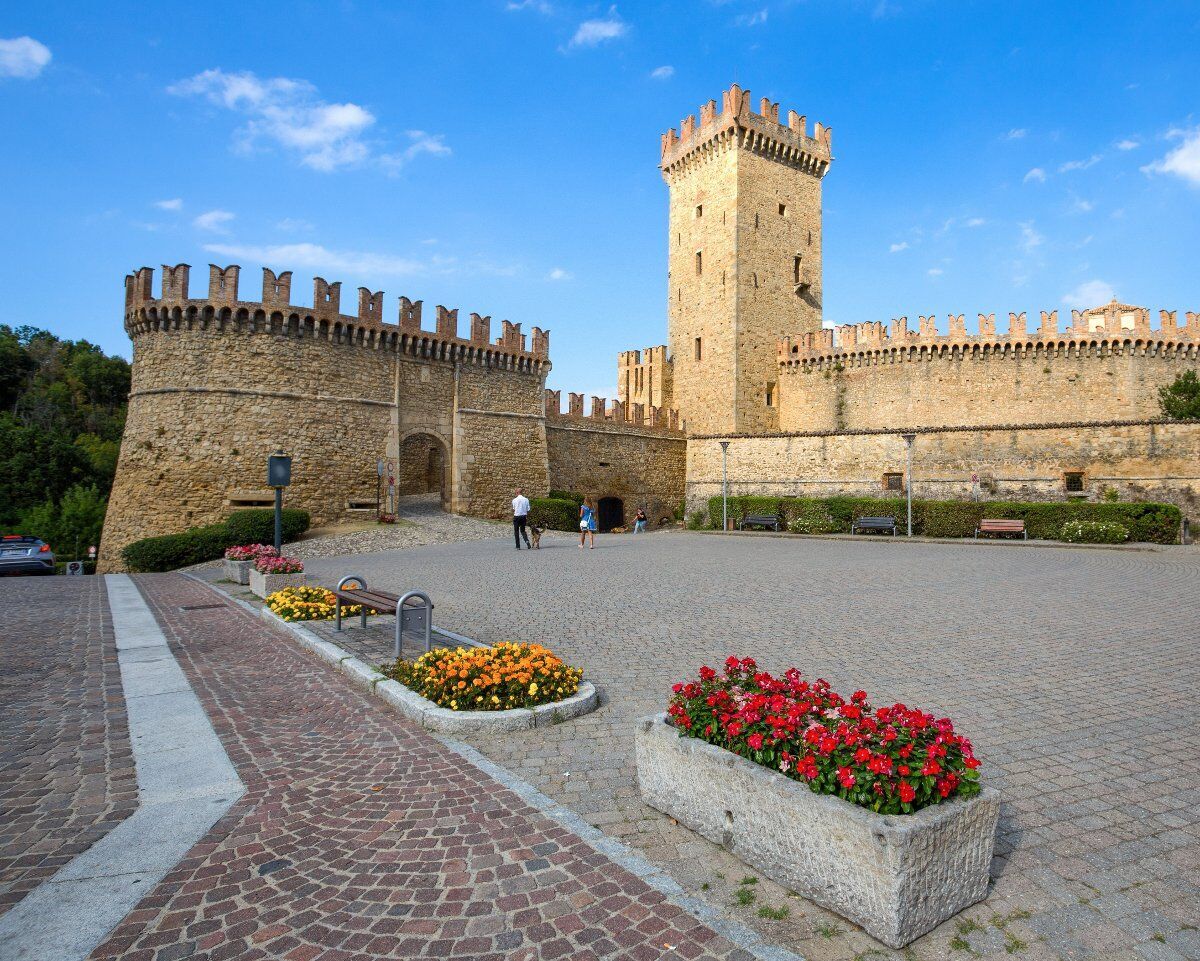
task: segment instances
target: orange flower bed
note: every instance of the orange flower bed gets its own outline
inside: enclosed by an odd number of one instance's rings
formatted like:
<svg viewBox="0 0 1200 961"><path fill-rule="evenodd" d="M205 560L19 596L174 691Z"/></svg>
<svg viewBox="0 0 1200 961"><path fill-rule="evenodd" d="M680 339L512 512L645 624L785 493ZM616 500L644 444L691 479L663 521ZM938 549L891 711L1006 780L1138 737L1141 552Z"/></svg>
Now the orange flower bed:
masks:
<svg viewBox="0 0 1200 961"><path fill-rule="evenodd" d="M401 660L380 668L383 673L440 706L454 710L501 710L533 707L562 700L576 694L584 671L569 666L545 647L535 644L503 642L489 648L471 648L441 649L430 651L413 662Z"/></svg>

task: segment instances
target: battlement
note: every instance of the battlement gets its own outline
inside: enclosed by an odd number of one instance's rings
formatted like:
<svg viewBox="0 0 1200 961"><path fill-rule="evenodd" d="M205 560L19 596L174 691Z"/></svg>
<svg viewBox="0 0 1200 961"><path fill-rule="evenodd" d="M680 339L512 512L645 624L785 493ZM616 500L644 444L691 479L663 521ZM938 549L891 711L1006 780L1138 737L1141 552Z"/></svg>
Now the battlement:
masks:
<svg viewBox="0 0 1200 961"><path fill-rule="evenodd" d="M1178 322L1178 311L1160 310L1158 328L1151 327L1150 311L1145 308L1115 302L1083 311L1072 310L1069 329L1060 330L1058 311L1041 311L1037 331L1030 331L1026 312L1009 314L1009 329L1003 334L996 333L996 315L979 313L975 332L968 332L964 315L948 315L949 333L939 333L934 315L920 316L917 330L910 328L907 317L893 318L890 327L881 322L847 325L783 339L777 343L777 359L781 367L818 365L862 359L889 352L940 354L944 353L993 352L1045 349L1121 349L1128 347L1178 346L1191 353L1200 348L1200 313L1185 312L1183 325Z"/></svg>
<svg viewBox="0 0 1200 961"><path fill-rule="evenodd" d="M733 146L749 149L776 161L801 169L819 178L824 176L832 160L832 129L816 123L811 137L808 132L807 117L794 111L788 111L786 125L781 123L779 105L761 97L758 112L751 110L751 93L735 84L723 93L719 112L715 99L700 106L698 123L695 114L681 120L678 134L673 127L662 135L660 168L666 180L686 170L691 163L712 153Z"/></svg>
<svg viewBox="0 0 1200 961"><path fill-rule="evenodd" d="M549 331L533 326L528 341L520 326L503 319L501 335L493 343L490 339L491 317L472 313L467 337L459 336L458 310L437 305L434 331L422 329L422 302L400 297L397 323L384 321L384 292L358 287L357 315L341 314L341 283L314 277L312 308L291 304L292 271L277 273L264 267L261 301L239 300L240 265L209 265L208 297L189 300L190 264L163 265L161 296L156 299L152 294L153 268L143 267L125 277L125 327L131 339L150 329L176 329L182 325L232 325L253 331L263 330L288 335L325 337L340 343L353 343L446 359L457 357L541 372L549 370Z"/></svg>
<svg viewBox="0 0 1200 961"><path fill-rule="evenodd" d="M683 432L685 426L677 410L650 406L640 403L624 403L619 400L611 400L593 395L590 400L590 411L585 414L584 406L585 396L581 393L569 392L567 411L562 411L561 390L546 389L545 394L545 413L548 420L571 420L584 424L602 422L642 428L654 428L661 431Z"/></svg>

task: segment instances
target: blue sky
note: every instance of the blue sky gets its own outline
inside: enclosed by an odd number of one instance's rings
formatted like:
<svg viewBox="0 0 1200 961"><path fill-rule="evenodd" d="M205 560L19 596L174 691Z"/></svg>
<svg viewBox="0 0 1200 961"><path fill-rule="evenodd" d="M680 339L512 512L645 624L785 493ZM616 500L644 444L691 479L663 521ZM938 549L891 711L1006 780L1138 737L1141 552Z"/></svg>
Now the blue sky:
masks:
<svg viewBox="0 0 1200 961"><path fill-rule="evenodd" d="M192 263L194 292L206 289L208 262L243 264L243 298L257 298L261 265L294 270L294 301L310 303L312 274L341 281L351 310L357 285L386 290L389 317L399 294L478 312L552 330L553 387L611 394L617 351L665 340L666 189L657 170L659 134L734 81L832 127L836 160L825 182L825 318L838 324L928 314L996 312L1003 328L1009 310L1067 309L1116 296L1151 308L1200 309L1200 89L1195 70L1200 8L1195 2L925 2L921 0L581 3L564 0L485 0L473 3L162 3L152 5L25 4L0 19L0 102L7 136L0 157L0 275L6 292L0 322L39 325L129 355L121 323L123 275L142 264Z"/></svg>

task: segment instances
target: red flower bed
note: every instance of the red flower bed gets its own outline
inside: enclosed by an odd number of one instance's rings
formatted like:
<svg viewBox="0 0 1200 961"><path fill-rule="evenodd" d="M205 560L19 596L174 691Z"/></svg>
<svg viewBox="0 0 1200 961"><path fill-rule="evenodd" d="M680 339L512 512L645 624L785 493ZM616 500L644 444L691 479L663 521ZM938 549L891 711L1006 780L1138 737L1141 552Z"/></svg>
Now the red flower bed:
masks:
<svg viewBox="0 0 1200 961"><path fill-rule="evenodd" d="M780 679L758 669L754 659L729 657L723 675L706 666L701 668L699 680L675 684L667 714L682 736L696 737L807 784L815 793L830 794L883 814L907 814L954 797L967 797L979 793L978 766L968 739L954 733L953 722L898 703L888 707L872 708L864 691L857 691L847 700L832 690L826 680L806 681L793 667Z"/></svg>

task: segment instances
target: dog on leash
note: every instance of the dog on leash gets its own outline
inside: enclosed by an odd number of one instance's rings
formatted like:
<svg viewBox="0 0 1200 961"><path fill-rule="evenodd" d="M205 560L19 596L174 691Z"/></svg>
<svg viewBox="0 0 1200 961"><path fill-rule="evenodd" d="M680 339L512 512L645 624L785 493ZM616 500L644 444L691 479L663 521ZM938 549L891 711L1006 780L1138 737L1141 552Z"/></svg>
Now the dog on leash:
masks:
<svg viewBox="0 0 1200 961"><path fill-rule="evenodd" d="M544 529L535 525L531 525L529 529L532 544L532 548L540 550L540 542Z"/></svg>

